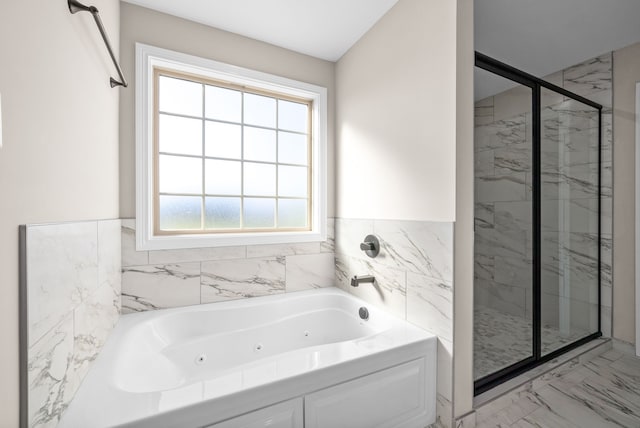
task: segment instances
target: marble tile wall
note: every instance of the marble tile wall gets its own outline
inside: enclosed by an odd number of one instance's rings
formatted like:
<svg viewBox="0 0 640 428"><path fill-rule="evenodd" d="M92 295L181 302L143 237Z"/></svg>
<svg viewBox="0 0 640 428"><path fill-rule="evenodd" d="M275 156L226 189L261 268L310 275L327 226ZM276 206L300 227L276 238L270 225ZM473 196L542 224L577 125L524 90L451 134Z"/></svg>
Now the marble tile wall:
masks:
<svg viewBox="0 0 640 428"><path fill-rule="evenodd" d="M55 427L70 402L119 317L120 312L121 264L120 220L103 220L72 223L23 226L23 236L26 246L26 256L21 262L26 268L26 278L22 278L21 285L26 288L27 302L26 314L27 326L27 385L22 385L28 389L28 427Z"/></svg>
<svg viewBox="0 0 640 428"><path fill-rule="evenodd" d="M475 289L476 303L514 315L531 316L531 158L531 136L530 91L515 88L477 102L475 108L475 158L476 196L475 213L476 236ZM598 156L597 145L597 117L592 108L543 89L542 96L542 183L543 282L544 290L543 321L550 325L560 326L559 307L569 308L573 327L593 330L591 319L577 314L595 310L597 299L595 289L597 258L597 181ZM602 302L603 334L610 335L612 272L611 158L612 142L612 57L609 53L548 76L548 81L603 105L602 118Z"/></svg>
<svg viewBox="0 0 640 428"><path fill-rule="evenodd" d="M262 245L176 250L135 251L135 221L131 219L122 219L122 312L126 313L261 296L333 286L335 273L334 258L334 219L328 219L328 238L326 242L319 242L292 244Z"/></svg>
<svg viewBox="0 0 640 428"><path fill-rule="evenodd" d="M437 388L438 394L438 426L451 427L452 421L451 399L452 395L453 289L453 222L432 222L337 218L335 224L336 282L339 287L393 314L437 335L439 339ZM379 238L381 245L380 254L375 258L368 257L359 247L367 234L374 234ZM353 275L375 275L375 284L363 284L356 288L349 285Z"/></svg>
<svg viewBox="0 0 640 428"><path fill-rule="evenodd" d="M521 316L525 313L527 290L531 290L530 260L531 224L531 188L530 184L531 158L530 101L530 92L521 88L515 88L500 94L477 102L475 108L475 170L475 267L474 274L475 288L474 293L476 304L493 307L507 314Z"/></svg>

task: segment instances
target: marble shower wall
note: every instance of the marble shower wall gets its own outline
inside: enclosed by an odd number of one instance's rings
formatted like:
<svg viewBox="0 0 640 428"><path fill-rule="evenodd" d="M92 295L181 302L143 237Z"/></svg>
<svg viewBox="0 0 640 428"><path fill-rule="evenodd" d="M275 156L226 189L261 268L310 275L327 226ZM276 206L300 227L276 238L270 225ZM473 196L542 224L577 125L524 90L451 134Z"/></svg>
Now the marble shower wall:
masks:
<svg viewBox="0 0 640 428"><path fill-rule="evenodd" d="M475 188L475 241L474 296L476 304L491 307L507 314L521 316L530 315L528 303L532 286L531 265L532 209L531 166L532 162L531 139L531 94L528 88L519 87L477 102L474 142L475 166L474 170Z"/></svg>
<svg viewBox="0 0 640 428"><path fill-rule="evenodd" d="M26 247L25 256L21 258L22 269L26 276L21 278L21 287L26 287L26 308L21 308L22 315L26 330L27 363L26 384L21 386L28 390L28 427L55 427L72 399L119 317L120 312L121 262L120 219L69 223L21 226L21 244Z"/></svg>
<svg viewBox="0 0 640 428"><path fill-rule="evenodd" d="M122 312L126 313L261 296L333 286L335 274L334 259L334 219L328 219L328 241L292 244L260 245L174 250L135 251L135 221L131 219L122 219Z"/></svg>
<svg viewBox="0 0 640 428"><path fill-rule="evenodd" d="M510 314L530 317L531 303L531 122L529 89L516 88L475 103L475 158L476 196L475 213L476 233L475 262L476 303ZM597 238L597 180L598 156L597 144L597 122L591 108L557 94L542 90L542 154L543 321L549 325L561 325L558 308L563 305L571 306L571 322L576 328L593 329L585 317L574 315L596 310L597 296L589 285L596 281L597 252L594 243ZM602 116L602 308L602 332L609 337L611 330L612 254L612 55L608 53L546 77L548 81L603 105ZM570 288L562 286L570 282Z"/></svg>
<svg viewBox="0 0 640 428"><path fill-rule="evenodd" d="M341 288L369 302L438 336L439 340L438 350L437 409L440 426L451 426L453 312L453 222L435 222L337 218L335 223L336 237L336 284ZM367 234L374 234L379 238L381 245L380 254L375 258L368 257L359 247ZM375 275L375 284L363 284L356 288L350 286L350 279L355 275Z"/></svg>

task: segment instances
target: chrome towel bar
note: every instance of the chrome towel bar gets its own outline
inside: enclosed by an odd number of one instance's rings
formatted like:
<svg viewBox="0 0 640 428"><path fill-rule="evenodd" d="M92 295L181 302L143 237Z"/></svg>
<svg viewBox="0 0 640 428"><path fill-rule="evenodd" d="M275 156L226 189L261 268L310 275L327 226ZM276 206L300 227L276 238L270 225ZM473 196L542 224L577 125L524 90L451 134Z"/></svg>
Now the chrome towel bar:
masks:
<svg viewBox="0 0 640 428"><path fill-rule="evenodd" d="M81 11L89 12L93 17L99 30L105 44L119 76L119 81L110 76L110 84L112 88L118 86L128 87L128 84L117 61L105 30L97 8L93 6L87 6L75 0L68 0L68 6L71 13L74 14Z"/></svg>

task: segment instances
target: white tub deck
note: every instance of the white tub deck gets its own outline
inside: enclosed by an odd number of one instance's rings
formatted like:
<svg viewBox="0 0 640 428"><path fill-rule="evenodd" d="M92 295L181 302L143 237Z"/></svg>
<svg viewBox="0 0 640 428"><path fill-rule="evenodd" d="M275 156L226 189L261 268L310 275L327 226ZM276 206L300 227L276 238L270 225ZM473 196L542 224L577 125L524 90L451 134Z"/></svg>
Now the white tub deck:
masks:
<svg viewBox="0 0 640 428"><path fill-rule="evenodd" d="M288 294L124 315L119 322L64 415L60 428L129 426L144 427L175 426L201 426L315 391L427 355L435 360L435 337L416 327L391 316L336 288L330 288ZM358 308L366 306L371 316L365 321L358 316ZM435 401L435 377L431 393Z"/></svg>

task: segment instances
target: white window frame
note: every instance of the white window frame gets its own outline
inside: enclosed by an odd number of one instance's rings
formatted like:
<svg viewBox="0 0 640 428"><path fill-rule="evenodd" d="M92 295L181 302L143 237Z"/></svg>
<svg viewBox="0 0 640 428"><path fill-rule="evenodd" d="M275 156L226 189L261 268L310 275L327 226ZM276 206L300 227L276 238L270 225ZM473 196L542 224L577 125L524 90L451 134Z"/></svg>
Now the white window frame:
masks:
<svg viewBox="0 0 640 428"><path fill-rule="evenodd" d="M278 76L148 45L136 43L136 249L141 250L153 250L247 245L316 242L326 240L327 228L327 90L323 87ZM311 212L311 227L309 231L279 231L254 233L250 232L155 235L154 231L153 128L154 113L153 104L153 72L156 67L174 70L264 90L312 100L312 115Z"/></svg>

